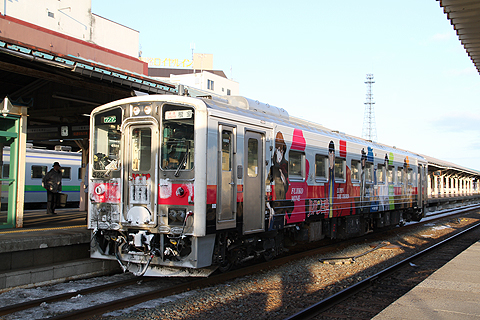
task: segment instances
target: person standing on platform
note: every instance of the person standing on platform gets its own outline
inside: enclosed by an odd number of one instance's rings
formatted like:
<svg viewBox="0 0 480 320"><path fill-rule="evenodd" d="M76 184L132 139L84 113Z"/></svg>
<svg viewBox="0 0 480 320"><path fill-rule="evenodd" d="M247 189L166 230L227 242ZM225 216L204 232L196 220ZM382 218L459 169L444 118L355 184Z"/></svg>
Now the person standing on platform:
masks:
<svg viewBox="0 0 480 320"><path fill-rule="evenodd" d="M43 187L47 190L47 214L56 214L55 211L56 206L59 200L60 193L62 190L62 173L60 169L60 165L59 162L54 162L53 167L44 177L42 180Z"/></svg>

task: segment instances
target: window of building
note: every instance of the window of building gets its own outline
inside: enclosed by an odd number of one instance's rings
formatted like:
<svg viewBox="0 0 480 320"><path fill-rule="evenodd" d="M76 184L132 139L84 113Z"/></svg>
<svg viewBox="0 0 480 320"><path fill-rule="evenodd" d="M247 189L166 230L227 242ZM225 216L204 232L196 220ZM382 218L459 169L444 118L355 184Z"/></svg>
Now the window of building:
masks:
<svg viewBox="0 0 480 320"><path fill-rule="evenodd" d="M327 169L328 157L323 155L317 154L315 157L315 177L318 178L323 179L327 179Z"/></svg>
<svg viewBox="0 0 480 320"><path fill-rule="evenodd" d="M305 175L305 155L303 152L295 151L291 150L289 153L289 177L293 179L304 179Z"/></svg>
<svg viewBox="0 0 480 320"><path fill-rule="evenodd" d="M207 83L207 89L212 90L213 92L214 88L214 81L212 80L208 80Z"/></svg>
<svg viewBox="0 0 480 320"><path fill-rule="evenodd" d="M227 89L227 95L231 95L231 90L229 89Z"/></svg>

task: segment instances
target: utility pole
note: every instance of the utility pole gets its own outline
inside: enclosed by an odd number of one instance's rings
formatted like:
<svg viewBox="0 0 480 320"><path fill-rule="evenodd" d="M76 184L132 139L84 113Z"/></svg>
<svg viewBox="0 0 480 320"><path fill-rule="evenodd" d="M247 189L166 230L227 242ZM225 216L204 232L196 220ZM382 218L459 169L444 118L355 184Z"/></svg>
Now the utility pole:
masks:
<svg viewBox="0 0 480 320"><path fill-rule="evenodd" d="M367 74L365 83L367 86L367 90L365 106L364 118L362 132L362 138L372 141L377 141L377 136L374 111L374 106L372 90L372 84L375 83L373 79L373 74Z"/></svg>

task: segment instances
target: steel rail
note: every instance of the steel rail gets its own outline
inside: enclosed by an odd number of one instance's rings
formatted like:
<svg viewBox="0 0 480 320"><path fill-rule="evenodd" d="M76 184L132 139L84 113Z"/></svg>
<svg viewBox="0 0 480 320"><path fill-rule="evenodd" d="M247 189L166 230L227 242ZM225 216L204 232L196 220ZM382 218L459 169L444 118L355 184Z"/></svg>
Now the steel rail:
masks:
<svg viewBox="0 0 480 320"><path fill-rule="evenodd" d="M2 307L0 307L0 316L1 316L40 306L43 302L48 303L60 301L69 299L80 294L81 295L89 294L108 290L137 283L139 280L144 282L149 281L156 279L147 279L149 278L141 279L135 278L132 279L114 282L101 285L89 288L78 290L74 292L69 292L65 293L37 299L27 301L20 303Z"/></svg>
<svg viewBox="0 0 480 320"><path fill-rule="evenodd" d="M336 305L351 296L359 292L372 285L377 279L385 277L407 264L413 260L427 254L458 237L480 226L480 222L466 229L459 232L454 235L435 244L401 261L357 283L339 292L308 307L289 317L284 319L287 320L308 319L315 316L324 311Z"/></svg>
<svg viewBox="0 0 480 320"><path fill-rule="evenodd" d="M100 304L84 309L76 310L55 316L48 319L85 319L92 316L111 311L126 308L142 302L188 291L215 285L223 283L227 281L253 274L262 270L266 270L281 266L293 260L298 260L302 258L325 253L333 247L339 249L350 246L353 241L358 241L358 239L353 238L345 241L331 243L309 250L296 253L292 255L280 257L268 262L260 263L232 271L211 276L207 278L203 278L167 288L154 290L138 295ZM0 308L0 316L39 306L43 302L49 303L68 299L79 294L83 295L136 283L140 279L143 281L149 281L156 280L156 278L135 278L130 280L117 282L91 288L82 289L72 293L66 293L49 297L38 299ZM477 209L471 207L458 212L455 209L448 212L455 211L453 215ZM414 224L409 224L406 228L414 226ZM438 217L432 217L433 220ZM367 279L361 282L367 282ZM369 234L373 236L376 234Z"/></svg>

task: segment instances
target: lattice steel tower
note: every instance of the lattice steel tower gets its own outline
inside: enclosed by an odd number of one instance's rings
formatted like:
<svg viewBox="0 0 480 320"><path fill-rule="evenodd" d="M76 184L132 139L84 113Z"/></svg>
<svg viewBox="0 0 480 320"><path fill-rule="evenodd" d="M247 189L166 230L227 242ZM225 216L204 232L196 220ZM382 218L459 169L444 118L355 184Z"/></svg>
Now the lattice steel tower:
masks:
<svg viewBox="0 0 480 320"><path fill-rule="evenodd" d="M377 136L374 111L374 106L375 102L373 102L372 85L374 83L373 78L373 74L367 74L365 83L367 86L367 90L365 106L364 118L362 132L362 138L373 141L377 141Z"/></svg>

